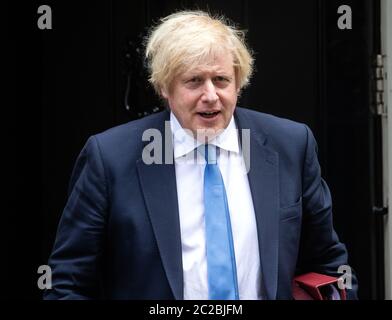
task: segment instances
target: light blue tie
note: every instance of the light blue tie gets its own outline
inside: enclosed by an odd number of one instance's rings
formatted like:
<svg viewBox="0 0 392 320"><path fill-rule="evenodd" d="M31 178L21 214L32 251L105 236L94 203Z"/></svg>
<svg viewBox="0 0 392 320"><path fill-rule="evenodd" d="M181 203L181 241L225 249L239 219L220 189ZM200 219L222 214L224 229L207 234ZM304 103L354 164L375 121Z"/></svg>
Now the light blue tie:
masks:
<svg viewBox="0 0 392 320"><path fill-rule="evenodd" d="M208 277L209 299L216 300L239 300L235 256L230 219L227 198L224 183L219 168L217 164L216 149L215 145L205 145L203 152L207 163L205 167L204 176L204 205L206 232L207 270Z"/></svg>

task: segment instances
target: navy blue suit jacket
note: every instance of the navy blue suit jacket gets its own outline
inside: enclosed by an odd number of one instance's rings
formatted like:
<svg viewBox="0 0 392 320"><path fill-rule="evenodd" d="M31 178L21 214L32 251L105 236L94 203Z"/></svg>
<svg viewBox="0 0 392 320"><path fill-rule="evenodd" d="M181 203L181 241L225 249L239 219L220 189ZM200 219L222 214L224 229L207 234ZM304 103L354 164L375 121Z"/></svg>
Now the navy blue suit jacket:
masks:
<svg viewBox="0 0 392 320"><path fill-rule="evenodd" d="M183 299L183 274L179 217L174 164L146 164L141 160L142 150L148 142L141 141L144 130L154 128L164 133L164 122L169 120L169 111L163 112L113 128L89 138L78 158L71 177L69 198L61 218L54 247L49 262L52 269L52 288L44 293L44 299ZM238 129L250 129L250 169L248 176L256 217L263 284L268 299L291 299L291 283L295 274L311 271L333 275L337 275L338 266L347 264L347 253L344 245L340 243L332 225L332 212L330 192L320 173L315 139L307 126L296 122L237 107L234 114ZM356 279L353 278L354 288L347 293L352 298L356 297Z"/></svg>

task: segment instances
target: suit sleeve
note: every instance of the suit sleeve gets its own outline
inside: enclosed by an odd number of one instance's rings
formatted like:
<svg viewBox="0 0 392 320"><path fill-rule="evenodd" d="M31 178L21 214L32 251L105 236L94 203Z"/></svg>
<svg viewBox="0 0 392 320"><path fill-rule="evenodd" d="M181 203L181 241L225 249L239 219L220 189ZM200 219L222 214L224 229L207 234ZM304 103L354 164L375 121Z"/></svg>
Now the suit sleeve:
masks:
<svg viewBox="0 0 392 320"><path fill-rule="evenodd" d="M95 299L99 297L101 259L103 248L103 242L105 231L105 224L108 207L107 195L108 191L104 167L97 140L94 136L89 138L76 161L70 182L69 196L60 221L53 250L49 260L49 264L52 270L52 289L47 289L44 293L44 299Z"/></svg>
<svg viewBox="0 0 392 320"><path fill-rule="evenodd" d="M317 156L317 145L311 130L305 126L307 138L303 169L303 217L301 239L297 273L313 272L317 272L334 276L342 276L338 271L339 266L348 265L348 257L345 245L341 243L333 227L332 204L331 194L327 185L321 176L321 171ZM348 299L357 299L357 280L353 271L352 273L352 289L346 289Z"/></svg>

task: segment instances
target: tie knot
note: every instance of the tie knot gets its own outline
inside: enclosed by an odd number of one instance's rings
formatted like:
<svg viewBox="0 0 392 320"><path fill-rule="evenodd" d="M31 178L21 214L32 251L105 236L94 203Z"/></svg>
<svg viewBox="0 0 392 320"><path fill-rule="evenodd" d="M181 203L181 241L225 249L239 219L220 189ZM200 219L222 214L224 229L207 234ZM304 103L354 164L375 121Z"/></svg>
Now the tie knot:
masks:
<svg viewBox="0 0 392 320"><path fill-rule="evenodd" d="M210 144L204 144L206 145L201 145L199 148L200 153L203 155L208 165L209 164L216 164L217 162L217 146Z"/></svg>

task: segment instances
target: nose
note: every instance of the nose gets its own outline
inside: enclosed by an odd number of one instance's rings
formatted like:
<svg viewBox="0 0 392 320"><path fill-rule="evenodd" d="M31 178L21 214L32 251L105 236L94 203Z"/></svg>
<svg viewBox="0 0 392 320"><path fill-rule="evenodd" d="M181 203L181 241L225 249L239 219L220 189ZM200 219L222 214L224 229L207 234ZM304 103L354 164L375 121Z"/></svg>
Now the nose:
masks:
<svg viewBox="0 0 392 320"><path fill-rule="evenodd" d="M204 85L202 98L202 102L209 103L215 103L219 99L217 94L216 89L212 81L211 80L207 80Z"/></svg>

